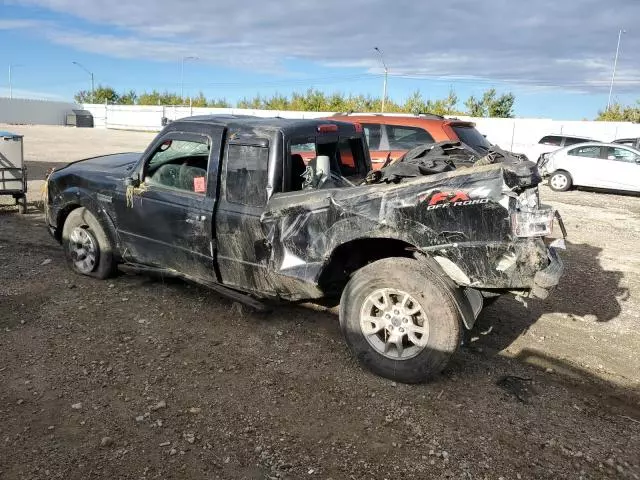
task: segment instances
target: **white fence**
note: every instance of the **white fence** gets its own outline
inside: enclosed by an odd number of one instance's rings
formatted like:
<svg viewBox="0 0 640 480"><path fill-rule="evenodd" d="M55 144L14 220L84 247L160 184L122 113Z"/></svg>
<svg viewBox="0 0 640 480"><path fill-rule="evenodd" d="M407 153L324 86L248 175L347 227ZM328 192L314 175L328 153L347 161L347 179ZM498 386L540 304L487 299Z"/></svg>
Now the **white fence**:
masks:
<svg viewBox="0 0 640 480"><path fill-rule="evenodd" d="M277 111L228 108L201 108L185 106L134 106L112 105L93 105L85 104L83 108L90 111L94 117L94 125L98 127L133 130L158 131L162 128L162 117L173 120L196 115L227 115L231 114L242 115L249 115L263 117L270 117L279 116L285 118L294 118L298 119L323 117L332 115L332 112Z"/></svg>
<svg viewBox="0 0 640 480"><path fill-rule="evenodd" d="M602 141L608 141L625 137L640 137L640 124L621 122L569 121L558 121L550 119L506 119L459 117L476 123L478 130L492 142L512 151L524 151L538 142L541 137L551 134L560 134L582 136ZM136 130L159 131L162 127L162 117L173 120L194 115L217 114L237 114L267 117L279 116L285 118L316 118L330 116L334 112L308 112L211 108L198 108L170 106L128 106L106 105L84 105L84 108L92 112L96 127Z"/></svg>
<svg viewBox="0 0 640 480"><path fill-rule="evenodd" d="M551 134L560 134L590 137L597 140L606 141L627 137L640 137L640 124L609 122L577 121L559 121L548 119L504 119L460 117L475 122L479 131L485 135L492 142L512 151L525 152L543 136ZM162 117L173 120L194 115L217 114L237 114L267 117L279 116L285 118L315 118L329 116L334 112L310 112L259 110L220 108L192 108L188 106L129 106L96 104L81 106L93 114L95 127L102 128L155 131L162 129ZM34 100L0 98L0 123L65 125L65 114L79 106L69 102L61 102Z"/></svg>
<svg viewBox="0 0 640 480"><path fill-rule="evenodd" d="M61 102L41 100L0 98L0 123L21 124L64 125L67 112L81 107L71 102Z"/></svg>

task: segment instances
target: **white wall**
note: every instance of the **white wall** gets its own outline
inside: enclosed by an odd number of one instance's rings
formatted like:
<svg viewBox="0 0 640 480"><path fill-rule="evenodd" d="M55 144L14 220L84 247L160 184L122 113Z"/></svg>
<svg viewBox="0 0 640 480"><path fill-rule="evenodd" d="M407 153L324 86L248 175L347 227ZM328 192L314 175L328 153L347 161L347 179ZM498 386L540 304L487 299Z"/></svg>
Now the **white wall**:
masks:
<svg viewBox="0 0 640 480"><path fill-rule="evenodd" d="M523 151L539 141L542 136L554 134L574 135L607 142L620 138L631 137L640 137L640 124L635 124L628 122L564 121L560 121L548 119L507 119L458 117L475 123L478 130L488 138L491 142L499 145L503 148L517 152Z"/></svg>
<svg viewBox="0 0 640 480"><path fill-rule="evenodd" d="M33 124L56 125L64 125L66 115L70 110L80 108L78 105L68 102L61 102L41 100L0 98L0 123L17 124Z"/></svg>
<svg viewBox="0 0 640 480"><path fill-rule="evenodd" d="M536 144L541 137L551 134L562 134L584 136L603 141L608 141L624 137L640 137L640 124L616 122L572 121L557 121L550 119L506 119L457 117L475 122L479 131L491 141L506 149L521 152ZM108 128L158 131L162 128L161 123L162 116L174 120L193 115L216 114L236 114L266 117L280 116L287 118L315 118L333 115L332 112L307 112L206 108L175 107L171 106L143 106L85 105L82 107L93 112L95 126Z"/></svg>

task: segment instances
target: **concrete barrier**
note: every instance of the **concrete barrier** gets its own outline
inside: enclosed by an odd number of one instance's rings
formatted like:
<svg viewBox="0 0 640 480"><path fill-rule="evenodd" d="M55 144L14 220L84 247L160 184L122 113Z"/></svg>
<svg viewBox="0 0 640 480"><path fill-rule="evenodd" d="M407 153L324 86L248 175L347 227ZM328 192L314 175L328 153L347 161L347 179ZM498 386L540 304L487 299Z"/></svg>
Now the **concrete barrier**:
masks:
<svg viewBox="0 0 640 480"><path fill-rule="evenodd" d="M41 100L0 98L0 123L15 124L65 125L66 114L73 109L82 108L71 102L62 102Z"/></svg>

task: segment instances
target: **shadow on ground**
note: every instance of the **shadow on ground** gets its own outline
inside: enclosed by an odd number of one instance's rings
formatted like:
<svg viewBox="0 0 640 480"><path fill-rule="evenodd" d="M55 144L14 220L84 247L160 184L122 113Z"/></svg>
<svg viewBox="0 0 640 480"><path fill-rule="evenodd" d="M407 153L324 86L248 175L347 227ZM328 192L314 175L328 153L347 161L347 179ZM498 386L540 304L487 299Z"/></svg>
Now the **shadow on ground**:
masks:
<svg viewBox="0 0 640 480"><path fill-rule="evenodd" d="M28 174L28 180L32 181L37 180L44 180L50 170L62 168L68 164L68 162L40 162L26 161L27 170Z"/></svg>

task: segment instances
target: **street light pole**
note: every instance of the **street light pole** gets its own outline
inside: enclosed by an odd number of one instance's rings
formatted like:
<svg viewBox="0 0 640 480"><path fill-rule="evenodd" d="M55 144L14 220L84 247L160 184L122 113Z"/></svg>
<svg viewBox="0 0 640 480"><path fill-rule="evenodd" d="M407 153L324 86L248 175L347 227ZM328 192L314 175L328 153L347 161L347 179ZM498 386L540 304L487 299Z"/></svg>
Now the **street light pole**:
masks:
<svg viewBox="0 0 640 480"><path fill-rule="evenodd" d="M95 104L95 89L94 78L94 74L78 62L74 61L72 63L82 69L90 75L91 79L91 102Z"/></svg>
<svg viewBox="0 0 640 480"><path fill-rule="evenodd" d="M13 69L15 69L15 67L20 67L23 65L17 64L9 64L9 98L12 99L13 97Z"/></svg>
<svg viewBox="0 0 640 480"><path fill-rule="evenodd" d="M623 29L620 29L619 32L617 45L612 76L607 106L607 111L610 109L612 96L613 87L616 73L618 59L622 34L627 32Z"/></svg>
<svg viewBox="0 0 640 480"><path fill-rule="evenodd" d="M381 113L384 113L385 109L385 105L387 96L387 88L388 70L387 66L384 60L384 57L382 52L378 47L374 47L374 50L379 54L384 70L383 94L381 109Z"/></svg>
<svg viewBox="0 0 640 480"><path fill-rule="evenodd" d="M196 56L183 56L181 60L181 93L180 97L182 101L184 98L184 66L185 60L195 60L199 58Z"/></svg>

